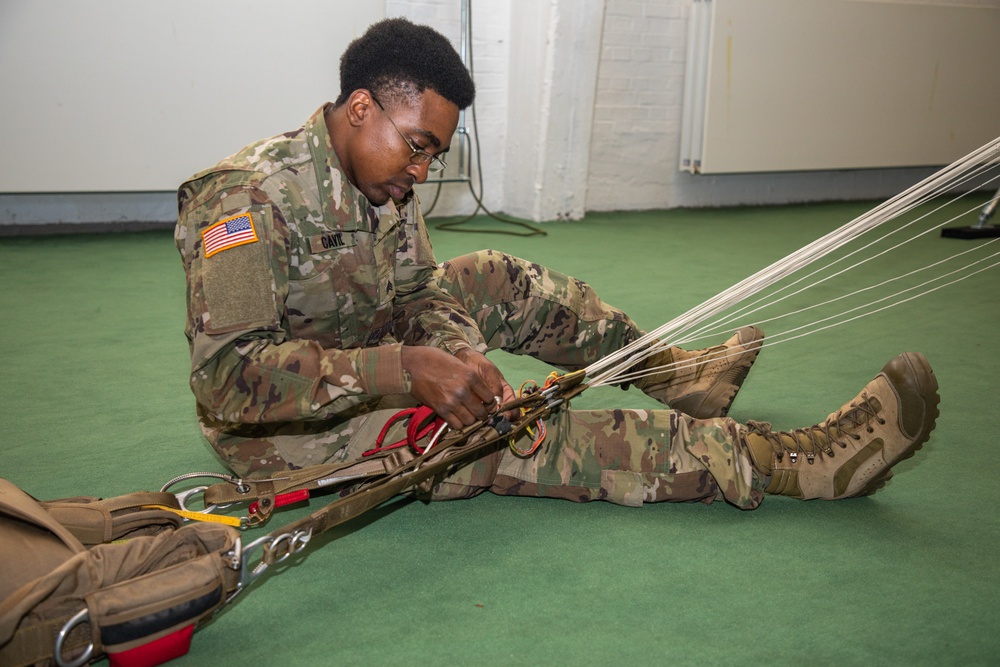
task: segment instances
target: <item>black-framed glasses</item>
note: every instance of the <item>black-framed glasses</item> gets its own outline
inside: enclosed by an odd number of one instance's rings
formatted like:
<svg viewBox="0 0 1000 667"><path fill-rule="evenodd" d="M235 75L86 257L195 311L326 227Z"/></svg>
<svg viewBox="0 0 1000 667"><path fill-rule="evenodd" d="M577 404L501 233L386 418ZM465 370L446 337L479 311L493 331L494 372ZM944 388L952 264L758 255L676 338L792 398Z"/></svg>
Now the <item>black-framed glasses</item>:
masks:
<svg viewBox="0 0 1000 667"><path fill-rule="evenodd" d="M411 164L419 165L428 164L428 171L432 173L438 173L445 169L447 165L441 157L430 153L418 147L409 139L405 136L392 119L379 101L371 94L371 98L381 110L411 151L409 158Z"/></svg>

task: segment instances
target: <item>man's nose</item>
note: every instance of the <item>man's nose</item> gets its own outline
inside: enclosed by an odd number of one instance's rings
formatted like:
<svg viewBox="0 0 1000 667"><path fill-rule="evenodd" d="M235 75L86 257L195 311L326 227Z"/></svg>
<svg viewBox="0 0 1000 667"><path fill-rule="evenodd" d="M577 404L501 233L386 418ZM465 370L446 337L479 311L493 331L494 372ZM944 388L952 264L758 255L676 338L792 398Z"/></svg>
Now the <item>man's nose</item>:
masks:
<svg viewBox="0 0 1000 667"><path fill-rule="evenodd" d="M410 164L405 170L408 174L412 176L417 184L421 184L425 182L429 175L429 169L430 161L422 164Z"/></svg>

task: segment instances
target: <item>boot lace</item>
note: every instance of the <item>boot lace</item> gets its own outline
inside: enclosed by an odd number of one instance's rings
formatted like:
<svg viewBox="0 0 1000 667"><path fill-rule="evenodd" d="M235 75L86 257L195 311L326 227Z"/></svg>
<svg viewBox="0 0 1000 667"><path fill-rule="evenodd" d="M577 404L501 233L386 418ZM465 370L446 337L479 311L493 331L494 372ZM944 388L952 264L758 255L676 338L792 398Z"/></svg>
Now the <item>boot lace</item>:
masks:
<svg viewBox="0 0 1000 667"><path fill-rule="evenodd" d="M882 407L878 399L863 392L858 402L852 402L822 424L790 431L773 431L770 423L750 420L746 423L751 431L763 437L771 446L780 462L786 452L794 464L800 455L805 455L811 465L814 461L818 452L831 458L835 456L834 444L846 450L851 441L857 441L861 439L860 431L863 427L868 434L874 433L875 424L883 425L887 422L881 415Z"/></svg>

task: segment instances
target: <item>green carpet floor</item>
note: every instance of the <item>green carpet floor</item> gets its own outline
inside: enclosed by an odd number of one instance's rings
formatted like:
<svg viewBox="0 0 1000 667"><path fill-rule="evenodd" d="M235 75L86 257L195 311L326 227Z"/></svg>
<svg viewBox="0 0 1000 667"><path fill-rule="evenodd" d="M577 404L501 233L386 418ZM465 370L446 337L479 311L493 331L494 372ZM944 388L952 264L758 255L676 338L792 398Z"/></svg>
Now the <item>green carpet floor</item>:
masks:
<svg viewBox="0 0 1000 667"><path fill-rule="evenodd" d="M814 424L854 395L890 357L906 349L925 352L941 385L941 416L930 442L876 496L834 503L770 498L755 512L742 512L723 504L648 505L642 509L485 495L469 501L433 504L399 501L315 541L307 556L262 581L196 634L192 652L176 665L316 664L321 665L616 665L995 665L1000 642L997 396L1000 275L996 269L873 318L764 350L731 414L738 419L763 419L783 428ZM0 473L40 499L154 489L181 472L223 470L199 435L187 382L183 274L169 232L0 239L0 306L7 315L0 362ZM548 236L535 238L432 232L439 260L486 246L498 248L586 279L610 302L623 307L644 326L653 328L868 209L868 204L591 215L582 222L548 224ZM601 387L581 395L575 407L653 407L639 394ZM541 363L496 355L512 384L547 373ZM963 242L930 235L907 254L929 259ZM284 523L308 510L296 508L277 516Z"/></svg>

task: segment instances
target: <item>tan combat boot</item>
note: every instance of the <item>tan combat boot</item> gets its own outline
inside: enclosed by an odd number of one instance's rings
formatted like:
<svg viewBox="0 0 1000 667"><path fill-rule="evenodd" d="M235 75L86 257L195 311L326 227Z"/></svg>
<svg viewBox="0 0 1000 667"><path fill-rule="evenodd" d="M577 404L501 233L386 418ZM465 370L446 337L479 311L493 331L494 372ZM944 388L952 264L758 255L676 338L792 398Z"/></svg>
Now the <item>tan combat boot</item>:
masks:
<svg viewBox="0 0 1000 667"><path fill-rule="evenodd" d="M787 432L773 432L767 423L750 422L743 438L758 470L772 478L765 492L803 499L838 499L875 493L892 475L891 466L909 457L928 439L939 413L938 384L926 358L920 353L904 353L891 360L871 382L851 401L819 425Z"/></svg>
<svg viewBox="0 0 1000 667"><path fill-rule="evenodd" d="M737 394L757 356L765 334L757 327L747 326L740 329L723 344L702 350L688 351L673 347L653 355L643 365L647 368L673 366L667 370L635 381L635 385L647 394L672 408L697 418L706 419L726 416Z"/></svg>

